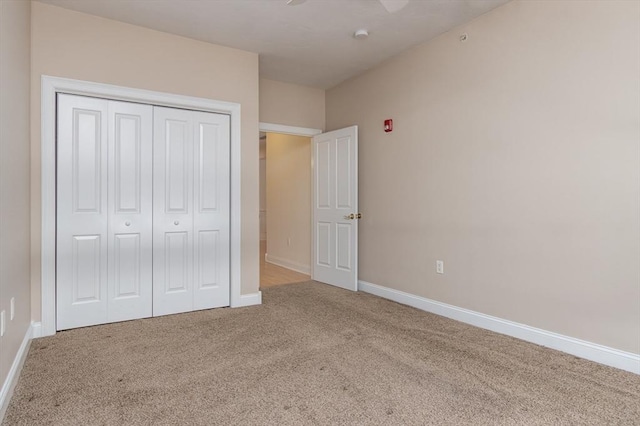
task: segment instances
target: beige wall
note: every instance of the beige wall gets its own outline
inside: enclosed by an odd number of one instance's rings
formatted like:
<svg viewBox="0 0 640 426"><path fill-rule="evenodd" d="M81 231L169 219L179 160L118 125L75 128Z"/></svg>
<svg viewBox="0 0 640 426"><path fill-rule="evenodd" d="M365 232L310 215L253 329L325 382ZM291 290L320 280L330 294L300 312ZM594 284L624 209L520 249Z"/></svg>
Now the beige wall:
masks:
<svg viewBox="0 0 640 426"><path fill-rule="evenodd" d="M266 196L267 218L267 253L268 259L304 272L309 270L311 254L311 142L310 138L304 137L268 133L266 147Z"/></svg>
<svg viewBox="0 0 640 426"><path fill-rule="evenodd" d="M4 382L30 324L30 234L29 215L30 208L29 189L30 181L29 116L30 88L29 79L30 57L29 53L30 35L30 2L1 0L0 5L0 310L5 310L7 323L5 336L0 339L0 388ZM15 320L10 320L10 299L15 298Z"/></svg>
<svg viewBox="0 0 640 426"><path fill-rule="evenodd" d="M413 49L327 92L327 129L359 124L360 207L364 217L360 224L360 279L373 283L630 352L640 353L640 166L640 3L611 1L514 1L430 42ZM395 130L387 135L382 130L384 118L394 118ZM445 275L435 275L435 259L445 260ZM459 42L460 33L469 33L468 42Z"/></svg>
<svg viewBox="0 0 640 426"><path fill-rule="evenodd" d="M325 126L325 90L264 79L260 79L259 87L260 99L260 122L318 129L323 130Z"/></svg>
<svg viewBox="0 0 640 426"><path fill-rule="evenodd" d="M40 156L40 79L42 74L76 79L240 103L242 112L242 187L242 294L257 292L259 282L258 255L258 54L232 49L96 17L35 2L32 7L32 72L31 76L32 184L32 306L34 319L38 321L40 314L40 223L41 219Z"/></svg>

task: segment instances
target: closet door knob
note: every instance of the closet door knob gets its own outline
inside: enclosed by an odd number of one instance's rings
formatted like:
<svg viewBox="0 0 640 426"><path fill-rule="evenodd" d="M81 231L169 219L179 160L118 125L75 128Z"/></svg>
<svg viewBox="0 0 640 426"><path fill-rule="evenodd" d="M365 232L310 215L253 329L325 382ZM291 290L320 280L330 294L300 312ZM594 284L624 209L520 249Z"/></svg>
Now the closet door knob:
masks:
<svg viewBox="0 0 640 426"><path fill-rule="evenodd" d="M127 227L131 225L131 222L130 221L126 221L125 223L125 227L126 225Z"/></svg>
<svg viewBox="0 0 640 426"><path fill-rule="evenodd" d="M177 225L175 226L179 225L179 221L177 219L175 222L174 220L174 225Z"/></svg>

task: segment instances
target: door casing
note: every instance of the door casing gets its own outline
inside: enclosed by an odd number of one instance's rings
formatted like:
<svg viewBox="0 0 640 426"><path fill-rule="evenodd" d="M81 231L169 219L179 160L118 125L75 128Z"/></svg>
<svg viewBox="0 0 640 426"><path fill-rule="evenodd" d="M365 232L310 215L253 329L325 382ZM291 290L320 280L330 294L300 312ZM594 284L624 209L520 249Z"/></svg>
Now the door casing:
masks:
<svg viewBox="0 0 640 426"><path fill-rule="evenodd" d="M311 138L310 143L313 144L312 138L323 133L321 129L310 128L290 126L272 123L260 122L259 127L260 132L281 134L306 137ZM311 178L310 195L309 202L311 208L313 201L314 182ZM310 149L311 154L309 159L310 163L311 173L313 173L313 149ZM313 259L313 227L311 227L311 245L310 250L311 256ZM314 271L312 259L310 259L310 268L309 275L313 278ZM311 223L313 220L313 211L310 218Z"/></svg>
<svg viewBox="0 0 640 426"><path fill-rule="evenodd" d="M315 172L315 150L313 149L313 137L324 133L321 129L299 127L263 122L259 122L259 132L276 133L290 135L308 137L312 139L310 142L312 145L310 160L312 176ZM315 189L315 182L312 177L310 192L311 198L309 201L311 205L311 211L312 211L310 219L312 223L311 230L311 251L310 274L312 279L314 279L314 262L313 260L315 256L315 232L313 223L315 222L313 204L313 200ZM357 167L355 171L357 175Z"/></svg>
<svg viewBox="0 0 640 426"><path fill-rule="evenodd" d="M42 228L41 241L41 322L38 332L34 333L34 337L54 335L56 331L56 260L56 94L62 93L186 109L225 114L230 115L231 131L231 175L230 272L230 307L237 307L261 304L261 291L242 296L241 291L241 116L241 105L236 103L159 92L43 75L41 81L41 223Z"/></svg>

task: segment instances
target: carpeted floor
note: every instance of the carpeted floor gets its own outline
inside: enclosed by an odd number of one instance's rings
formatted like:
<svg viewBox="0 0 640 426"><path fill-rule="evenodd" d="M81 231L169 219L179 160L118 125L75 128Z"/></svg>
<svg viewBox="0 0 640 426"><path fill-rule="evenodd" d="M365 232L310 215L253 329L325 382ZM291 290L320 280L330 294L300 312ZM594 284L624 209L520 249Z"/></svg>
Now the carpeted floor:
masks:
<svg viewBox="0 0 640 426"><path fill-rule="evenodd" d="M410 308L371 295L350 292L313 282L265 289L262 306L233 309L220 309L72 330L33 342L3 425L175 425L436 424L599 424L640 424L640 376L618 370Z"/></svg>

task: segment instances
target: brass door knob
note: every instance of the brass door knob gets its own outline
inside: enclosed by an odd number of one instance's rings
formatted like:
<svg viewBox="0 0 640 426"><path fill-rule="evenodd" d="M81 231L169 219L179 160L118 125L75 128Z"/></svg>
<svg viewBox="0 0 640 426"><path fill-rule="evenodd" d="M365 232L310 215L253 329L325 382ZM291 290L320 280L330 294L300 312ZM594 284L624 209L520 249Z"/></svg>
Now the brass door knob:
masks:
<svg viewBox="0 0 640 426"><path fill-rule="evenodd" d="M350 214L343 217L346 219L352 220L356 218L356 215L352 213L353 214Z"/></svg>

